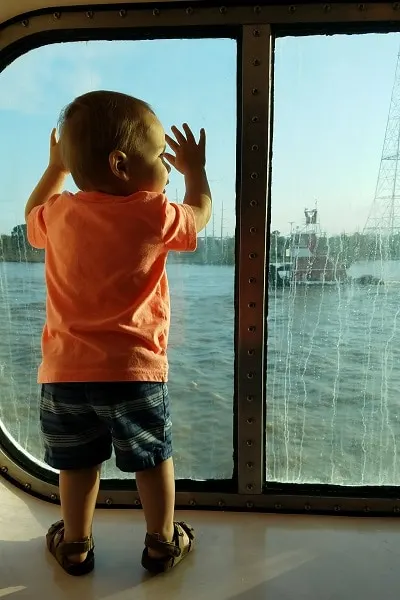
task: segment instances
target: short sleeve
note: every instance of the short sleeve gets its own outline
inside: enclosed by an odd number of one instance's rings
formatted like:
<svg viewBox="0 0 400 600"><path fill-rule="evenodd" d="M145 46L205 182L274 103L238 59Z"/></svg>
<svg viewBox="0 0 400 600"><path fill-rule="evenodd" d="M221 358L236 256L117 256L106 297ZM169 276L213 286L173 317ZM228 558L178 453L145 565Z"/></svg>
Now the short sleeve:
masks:
<svg viewBox="0 0 400 600"><path fill-rule="evenodd" d="M197 232L194 214L192 208L186 204L181 204L171 203L164 197L162 213L162 240L167 250L185 252L192 252L196 250L197 246Z"/></svg>
<svg viewBox="0 0 400 600"><path fill-rule="evenodd" d="M45 203L32 209L27 218L27 234L28 242L35 248L41 249L45 248L46 242L47 232L44 217Z"/></svg>

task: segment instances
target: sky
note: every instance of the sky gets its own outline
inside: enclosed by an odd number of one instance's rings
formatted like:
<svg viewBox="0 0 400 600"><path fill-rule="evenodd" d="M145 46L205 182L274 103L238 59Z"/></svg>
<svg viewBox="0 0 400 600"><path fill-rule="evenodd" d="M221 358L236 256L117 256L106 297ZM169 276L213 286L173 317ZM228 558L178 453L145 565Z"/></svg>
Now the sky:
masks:
<svg viewBox="0 0 400 600"><path fill-rule="evenodd" d="M207 132L207 168L214 198L215 234L220 235L223 205L223 235L232 235L235 227L236 96L236 41L223 40L173 40L73 43L57 44L36 49L19 58L0 74L0 233L9 233L16 224L22 223L25 203L48 161L48 138L62 108L78 95L92 89L111 89L125 92L144 99L152 105L166 129L187 121L196 132L203 126ZM287 233L291 223L302 226L305 208L314 208L317 201L321 228L330 233L363 229L374 197L400 41L400 34L369 34L347 36L283 38L276 41L272 194L272 229ZM183 176L175 172L171 177L168 192L169 199L184 198ZM75 192L73 181L69 179L67 188ZM211 236L214 226L210 224L207 230Z"/></svg>

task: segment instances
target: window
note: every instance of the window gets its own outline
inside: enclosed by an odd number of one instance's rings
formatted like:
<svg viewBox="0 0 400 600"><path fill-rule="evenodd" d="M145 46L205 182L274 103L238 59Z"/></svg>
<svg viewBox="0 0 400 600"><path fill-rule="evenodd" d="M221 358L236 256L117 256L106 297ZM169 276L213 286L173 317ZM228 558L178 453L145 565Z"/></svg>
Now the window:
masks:
<svg viewBox="0 0 400 600"><path fill-rule="evenodd" d="M400 16L396 4L311 4L298 9L285 2L258 6L203 7L134 5L122 9L111 6L35 14L5 26L0 42L0 69L14 56L27 51L0 74L0 127L7 142L0 150L0 379L0 471L40 494L56 499L55 473L44 472L38 422L39 387L36 382L44 308L43 254L29 247L22 224L24 203L47 161L48 135L61 108L80 92L102 88L125 91L150 101L166 128L186 120L197 130L204 125L208 135L208 170L214 197L214 216L194 255L171 254L167 263L172 303L172 319L169 348L171 401L178 484L177 500L183 506L286 510L396 512L400 477L397 445L400 429L397 406L397 381L400 272L400 168L400 88L399 33L377 33L398 27ZM122 477L111 461L104 467L100 503L112 504L140 502L130 483L110 481ZM170 201L182 201L184 192L182 177L174 173L168 189ZM157 40L121 41L126 35L143 38L154 35ZM38 462L41 469L21 456L21 451ZM111 38L115 41L94 41L98 36ZM184 35L199 39L167 39ZM313 500L304 504L305 491ZM268 252L264 241L269 227Z"/></svg>
<svg viewBox="0 0 400 600"><path fill-rule="evenodd" d="M400 485L398 440L400 429L398 402L398 366L400 357L398 329L400 277L400 200L398 167L400 131L400 71L395 69L400 40L399 34L380 35L284 38L276 41L271 238L269 276L267 386L267 480L273 482L332 484L344 486Z"/></svg>
<svg viewBox="0 0 400 600"><path fill-rule="evenodd" d="M23 449L40 462L42 458L38 413L39 387L35 380L40 359L40 338L45 316L44 255L27 244L23 218L24 204L48 161L48 137L61 109L75 96L93 89L115 89L143 98L152 105L166 128L187 120L196 131L205 126L208 136L208 172L214 198L213 218L205 233L200 236L198 251L192 255L170 255L168 263L172 308L172 320L169 349L170 369L169 387L173 413L176 467L178 478L205 479L231 478L233 469L233 380L235 187L236 151L236 43L229 39L200 39L115 42L68 43L41 47L19 58L0 75L0 126L4 143L0 150L0 179L2 183L0 235L0 380L1 389L0 417L4 426ZM184 193L183 178L175 173L171 175L168 194L171 201L182 201ZM123 477L111 461L104 468L103 477ZM212 97L224 98L224 102L213 102ZM70 191L76 190L70 181Z"/></svg>

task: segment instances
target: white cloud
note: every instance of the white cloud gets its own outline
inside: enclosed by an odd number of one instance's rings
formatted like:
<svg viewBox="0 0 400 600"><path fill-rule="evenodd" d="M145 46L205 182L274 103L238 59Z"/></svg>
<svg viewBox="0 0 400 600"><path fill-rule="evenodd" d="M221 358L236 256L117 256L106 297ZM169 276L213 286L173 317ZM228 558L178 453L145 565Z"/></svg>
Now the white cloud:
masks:
<svg viewBox="0 0 400 600"><path fill-rule="evenodd" d="M45 46L34 50L20 57L15 61L0 74L0 110L22 112L26 114L47 113L54 108L57 112L61 107L59 102L66 103L76 96L87 91L98 88L101 84L101 78L96 63L98 63L97 53L93 52L85 43L70 43Z"/></svg>

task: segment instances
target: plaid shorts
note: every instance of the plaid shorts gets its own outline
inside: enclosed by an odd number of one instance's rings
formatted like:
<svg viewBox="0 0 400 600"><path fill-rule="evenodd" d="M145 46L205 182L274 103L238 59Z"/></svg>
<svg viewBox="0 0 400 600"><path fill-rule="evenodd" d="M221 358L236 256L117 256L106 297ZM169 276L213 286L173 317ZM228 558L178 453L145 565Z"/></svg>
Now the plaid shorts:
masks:
<svg viewBox="0 0 400 600"><path fill-rule="evenodd" d="M140 382L88 382L86 383L58 383L42 385L40 409L40 420L45 449L45 462L55 469L62 470L87 468L100 464L110 458L114 447L117 467L122 471L132 473L154 467L172 456L171 420L170 416L168 391L166 383Z"/></svg>

